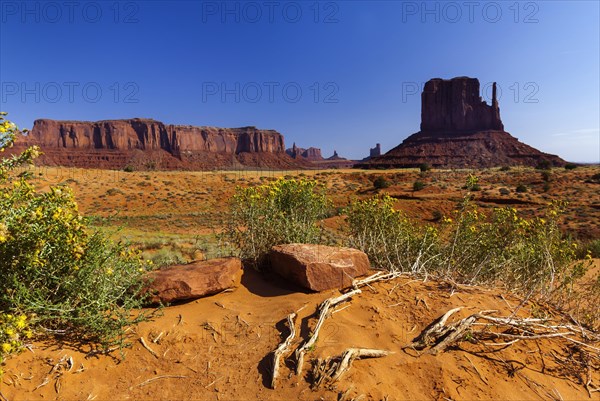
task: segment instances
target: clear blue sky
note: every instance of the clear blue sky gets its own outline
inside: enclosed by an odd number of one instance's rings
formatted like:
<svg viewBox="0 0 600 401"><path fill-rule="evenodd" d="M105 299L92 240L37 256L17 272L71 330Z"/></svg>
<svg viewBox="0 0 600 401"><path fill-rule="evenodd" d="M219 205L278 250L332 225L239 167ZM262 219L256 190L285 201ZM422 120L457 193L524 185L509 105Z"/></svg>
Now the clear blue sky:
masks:
<svg viewBox="0 0 600 401"><path fill-rule="evenodd" d="M335 151L348 158L363 158L378 141L385 152L419 129L420 117L419 85L434 77L470 76L478 78L483 86L496 80L501 91L500 108L506 130L530 145L572 161L600 162L600 14L598 1L463 2L381 1L117 1L0 1L0 108L22 127L30 127L36 118L87 120L147 117L170 123L232 127L251 125L283 132L287 146L320 147L326 157Z"/></svg>

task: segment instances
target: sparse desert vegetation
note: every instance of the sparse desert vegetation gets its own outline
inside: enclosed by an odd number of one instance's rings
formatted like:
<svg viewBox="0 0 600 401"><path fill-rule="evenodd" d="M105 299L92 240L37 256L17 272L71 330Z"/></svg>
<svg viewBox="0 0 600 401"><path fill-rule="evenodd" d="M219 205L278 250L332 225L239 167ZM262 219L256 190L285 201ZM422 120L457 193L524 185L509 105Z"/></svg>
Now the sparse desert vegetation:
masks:
<svg viewBox="0 0 600 401"><path fill-rule="evenodd" d="M475 170L412 169L383 171L348 170L172 172L119 171L26 167L37 151L33 149L16 159L3 159L1 184L0 257L3 279L0 288L0 339L5 373L0 390L11 399L22 399L21 394L82 398L84 389L101 396L132 394L138 399L163 394L177 398L193 390L238 399L248 387L267 400L284 397L307 399L291 368L289 378L281 376L279 389L266 393L273 372L267 357L287 333L281 320L293 312L302 323L300 334L305 338L322 312L324 299L346 297L349 304L323 316L327 321L305 351L311 366L303 377L314 386L310 395L330 399L369 393L370 399L383 399L399 387L410 389L406 394L424 394L425 388L440 386L433 393L482 397L501 390L504 382L529 394L556 389L567 398L598 395L598 349L600 272L597 260L600 210L596 184L597 166L546 170L523 168ZM365 251L379 274L345 293L308 294L291 287L270 271L266 255L272 245L293 242L347 245ZM246 264L242 286L234 291L163 309L164 316L146 321L153 309L142 308L141 279L147 270L196 260L232 255L240 256ZM355 367L341 379L334 375L339 357L355 346L391 351L382 360L355 362ZM109 365L124 379L112 387L92 390L76 380L93 374L110 383ZM480 384L458 392L449 389L437 363L441 363L461 381L476 380ZM410 350L424 351L444 343L432 366ZM460 315L459 309L468 312L459 319L439 321L440 315ZM103 350L123 361L118 365L97 353ZM381 383L364 372L377 370ZM492 354L501 358L492 360L475 356ZM396 376L405 365L406 380ZM515 191L519 185L527 186L528 192ZM350 306L353 314L338 313ZM287 364L299 363L291 354ZM154 381L164 383L162 394ZM121 347L122 356L109 347ZM9 135L15 127L4 124ZM22 374L36 378L29 383ZM293 342L300 349L306 342Z"/></svg>

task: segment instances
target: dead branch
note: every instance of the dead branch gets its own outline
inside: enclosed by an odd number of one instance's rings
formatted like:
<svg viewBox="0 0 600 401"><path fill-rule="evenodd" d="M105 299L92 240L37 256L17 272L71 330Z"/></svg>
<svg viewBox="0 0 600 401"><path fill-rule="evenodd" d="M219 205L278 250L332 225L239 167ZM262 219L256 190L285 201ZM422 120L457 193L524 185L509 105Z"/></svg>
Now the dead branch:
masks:
<svg viewBox="0 0 600 401"><path fill-rule="evenodd" d="M459 307L450 310L427 326L422 332L409 346L413 348L421 350L435 343L438 339L446 334L450 328L444 326L449 317L463 308L464 307Z"/></svg>
<svg viewBox="0 0 600 401"><path fill-rule="evenodd" d="M331 380L334 382L338 380L346 371L348 371L352 363L355 359L370 358L377 358L386 356L390 354L390 351L374 349L356 348L350 348L342 354L341 361L338 366Z"/></svg>
<svg viewBox="0 0 600 401"><path fill-rule="evenodd" d="M276 388L276 382L279 372L279 364L281 356L287 352L295 336L296 332L294 322L295 317L297 316L296 313L292 313L287 316L287 322L290 329L290 333L283 343L281 343L274 352L273 365L273 372L271 384L271 388L274 389Z"/></svg>
<svg viewBox="0 0 600 401"><path fill-rule="evenodd" d="M360 289L356 288L353 290L340 296L327 299L319 305L318 310L320 312L318 321L312 334L308 340L299 348L296 351L297 366L296 367L296 373L299 377L302 372L304 355L307 351L313 348L318 336L319 332L323 325L326 319L330 314L330 308L349 299L353 296L362 292Z"/></svg>
<svg viewBox="0 0 600 401"><path fill-rule="evenodd" d="M188 376L178 375L163 375L161 376L157 376L149 379L135 386L130 387L130 389L134 388L135 387L142 387L147 385L157 380L171 378L188 378Z"/></svg>
<svg viewBox="0 0 600 401"><path fill-rule="evenodd" d="M313 386L318 387L324 382L332 383L338 380L343 374L349 370L352 364L355 359L384 357L392 353L392 352L384 350L360 348L350 348L343 352L341 356L334 358L329 357L325 359L318 359L314 366L312 373L314 379Z"/></svg>
<svg viewBox="0 0 600 401"><path fill-rule="evenodd" d="M159 357L157 353L151 348L148 345L145 341L143 337L139 337L141 338L139 339L143 347L151 353L155 358L159 359Z"/></svg>

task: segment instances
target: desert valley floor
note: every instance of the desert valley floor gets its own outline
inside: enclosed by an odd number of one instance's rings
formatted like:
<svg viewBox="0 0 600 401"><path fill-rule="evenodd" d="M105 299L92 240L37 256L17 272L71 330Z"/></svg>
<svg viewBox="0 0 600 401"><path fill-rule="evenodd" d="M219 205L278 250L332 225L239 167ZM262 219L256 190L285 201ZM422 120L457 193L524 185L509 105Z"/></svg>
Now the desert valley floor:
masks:
<svg viewBox="0 0 600 401"><path fill-rule="evenodd" d="M38 399L77 400L256 400L409 400L567 400L600 399L600 392L587 392L585 383L600 384L600 372L590 368L584 376L560 361L573 357L578 347L565 348L554 338L518 342L509 346L494 346L466 341L439 355L420 355L404 347L430 323L451 308L464 306L456 318L494 308L500 316L530 316L540 313L540 305L500 291L431 280L417 280L406 276L369 286L329 318L308 360L338 355L349 347L379 348L394 352L384 358L357 360L338 382L311 388L311 369L306 367L301 377L294 375L292 360L282 365L277 389L270 389L271 353L287 334L285 316L298 311L299 343L314 327L316 305L340 292L308 293L276 277L267 277L246 268L239 289L163 309L154 319L130 329L132 347L106 355L94 354L88 345L38 340L29 349L7 361L0 384L0 398L12 401ZM471 170L379 170L163 172L134 172L54 168L34 168L35 183L41 188L63 183L72 187L83 215L94 218L93 224L142 250L144 255L168 263L216 257L228 253L215 240L235 186L254 185L281 177L312 177L324 183L335 207L324 225L334 231L338 229L348 200L386 192L396 199L396 206L424 224L436 224L436 216L450 213L464 194L463 185L468 174L477 174L481 190L474 193L476 203L483 208L510 206L529 216L539 214L552 198L570 201L562 228L582 241L600 238L600 184L593 179L599 168L590 166L569 170L553 168L548 187L537 169L526 168ZM392 185L377 191L372 180L381 175ZM426 187L414 192L413 183L420 179ZM527 186L527 193L515 192L517 185ZM592 272L600 270L600 260L595 260ZM141 344L142 337L153 353Z"/></svg>

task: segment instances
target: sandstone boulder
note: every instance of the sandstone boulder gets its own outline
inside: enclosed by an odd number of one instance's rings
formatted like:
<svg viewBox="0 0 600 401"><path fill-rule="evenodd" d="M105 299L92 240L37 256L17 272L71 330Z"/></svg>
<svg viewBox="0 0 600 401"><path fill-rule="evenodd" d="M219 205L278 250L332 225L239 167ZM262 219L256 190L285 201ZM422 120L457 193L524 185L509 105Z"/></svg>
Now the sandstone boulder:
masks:
<svg viewBox="0 0 600 401"><path fill-rule="evenodd" d="M242 272L241 260L234 258L222 258L195 262L185 265L177 265L148 273L149 283L145 290L151 294L149 302L154 303L171 303L179 301L190 300L218 293L226 289L239 286Z"/></svg>
<svg viewBox="0 0 600 401"><path fill-rule="evenodd" d="M351 285L353 278L367 274L370 267L367 255L363 252L355 249L349 248L307 244L286 244L274 246L270 253L270 260L273 271L285 278L297 284L314 291L321 291L336 288L340 289Z"/></svg>

